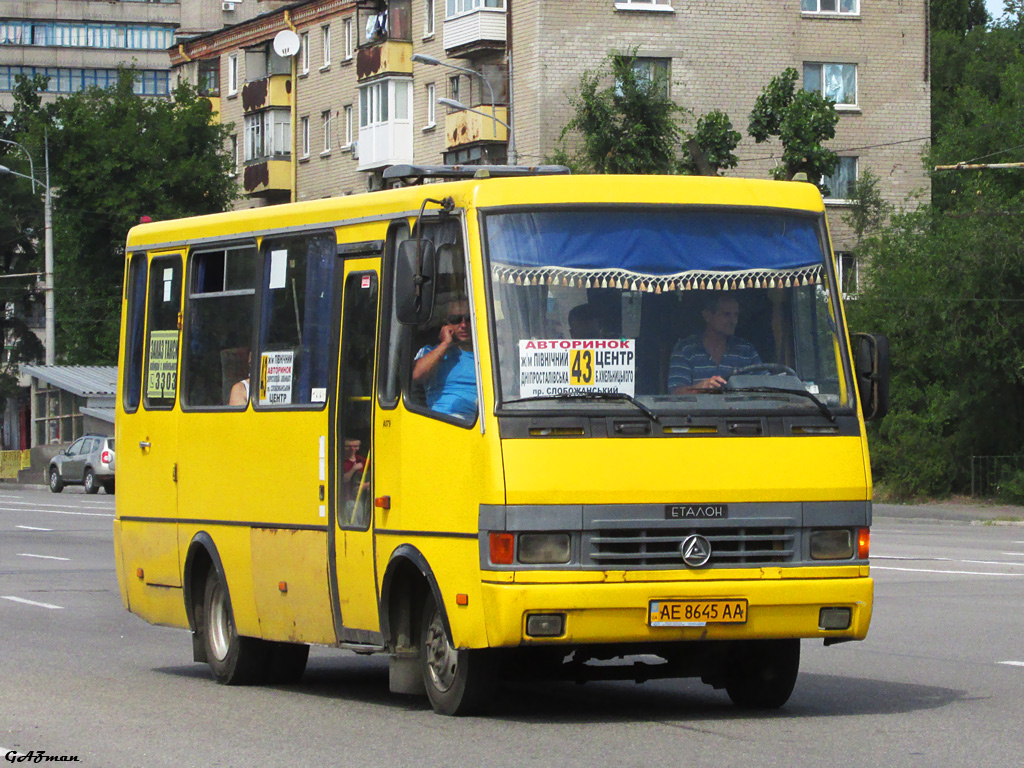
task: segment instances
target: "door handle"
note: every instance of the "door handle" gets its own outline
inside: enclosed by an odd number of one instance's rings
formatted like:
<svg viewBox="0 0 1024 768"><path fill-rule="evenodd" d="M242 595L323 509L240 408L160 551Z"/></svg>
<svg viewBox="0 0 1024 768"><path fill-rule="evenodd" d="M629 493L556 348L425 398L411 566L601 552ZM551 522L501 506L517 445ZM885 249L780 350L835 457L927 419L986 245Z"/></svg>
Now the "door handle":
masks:
<svg viewBox="0 0 1024 768"><path fill-rule="evenodd" d="M152 448L151 447L151 443L148 441L140 441L139 444L140 449L144 450Z"/></svg>

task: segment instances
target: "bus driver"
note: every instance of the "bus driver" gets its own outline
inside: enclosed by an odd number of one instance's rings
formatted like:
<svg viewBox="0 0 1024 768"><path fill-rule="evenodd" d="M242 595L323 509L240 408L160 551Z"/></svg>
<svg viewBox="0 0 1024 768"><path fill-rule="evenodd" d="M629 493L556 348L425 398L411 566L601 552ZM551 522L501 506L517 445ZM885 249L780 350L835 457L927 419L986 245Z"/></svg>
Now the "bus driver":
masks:
<svg viewBox="0 0 1024 768"><path fill-rule="evenodd" d="M467 421L475 420L477 410L477 394L475 361L473 350L468 302L465 298L452 301L449 305L445 321L440 330L440 343L434 346L425 346L417 353L412 374L413 382L424 387L428 407L437 412L452 415Z"/></svg>
<svg viewBox="0 0 1024 768"><path fill-rule="evenodd" d="M720 389L726 382L725 377L735 369L761 363L760 357L752 344L734 334L739 318L740 308L738 299L731 293L712 294L705 303L701 313L706 325L703 334L694 334L677 342L671 354L669 365L668 389L672 393L678 394Z"/></svg>

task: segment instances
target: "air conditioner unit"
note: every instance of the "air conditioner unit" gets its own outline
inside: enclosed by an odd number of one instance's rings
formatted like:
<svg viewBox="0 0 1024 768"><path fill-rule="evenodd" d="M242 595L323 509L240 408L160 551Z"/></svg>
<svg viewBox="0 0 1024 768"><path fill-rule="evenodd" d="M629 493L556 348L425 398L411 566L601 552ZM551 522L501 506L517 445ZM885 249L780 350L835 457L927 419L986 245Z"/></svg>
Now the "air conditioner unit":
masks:
<svg viewBox="0 0 1024 768"><path fill-rule="evenodd" d="M236 7L236 0L222 0L222 11L229 12L235 11Z"/></svg>

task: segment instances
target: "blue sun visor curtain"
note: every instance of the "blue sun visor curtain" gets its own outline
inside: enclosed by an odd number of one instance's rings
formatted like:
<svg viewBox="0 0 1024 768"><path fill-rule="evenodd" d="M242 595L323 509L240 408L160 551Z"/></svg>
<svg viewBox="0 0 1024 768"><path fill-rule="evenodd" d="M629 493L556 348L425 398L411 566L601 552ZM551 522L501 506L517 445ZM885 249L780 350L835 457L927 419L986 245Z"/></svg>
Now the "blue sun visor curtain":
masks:
<svg viewBox="0 0 1024 768"><path fill-rule="evenodd" d="M613 281L617 284L642 281L646 289L684 290L689 288L764 287L821 282L824 258L815 217L759 211L747 212L733 209L667 210L569 210L490 214L485 217L489 254L495 278L503 282L532 284L558 281Z"/></svg>

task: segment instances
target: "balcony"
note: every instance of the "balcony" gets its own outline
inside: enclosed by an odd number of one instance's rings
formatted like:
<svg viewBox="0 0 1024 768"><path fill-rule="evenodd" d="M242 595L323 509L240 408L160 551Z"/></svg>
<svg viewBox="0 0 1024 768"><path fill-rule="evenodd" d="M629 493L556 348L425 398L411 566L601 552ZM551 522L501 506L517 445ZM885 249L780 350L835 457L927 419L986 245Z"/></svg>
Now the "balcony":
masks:
<svg viewBox="0 0 1024 768"><path fill-rule="evenodd" d="M292 163L290 159L270 159L257 162L252 162L244 166L243 173L243 187L247 196L275 198L290 193L292 178Z"/></svg>
<svg viewBox="0 0 1024 768"><path fill-rule="evenodd" d="M463 110L452 112L445 116L446 150L481 142L508 142L508 133L506 127L499 121L496 125L491 115L491 107L487 105L476 107L485 115ZM507 106L495 107L494 117L501 122L507 122Z"/></svg>
<svg viewBox="0 0 1024 768"><path fill-rule="evenodd" d="M206 96L207 101L210 103L211 117L211 123L217 124L221 122L220 109L221 111L221 99L217 96Z"/></svg>
<svg viewBox="0 0 1024 768"><path fill-rule="evenodd" d="M466 56L478 52L504 48L506 40L506 14L504 8L488 8L484 7L475 9L457 16L445 19L443 29L443 42L446 52L451 56Z"/></svg>
<svg viewBox="0 0 1024 768"><path fill-rule="evenodd" d="M279 74L266 77L246 83L241 90L241 95L243 110L247 113L270 107L290 107L292 86L290 75Z"/></svg>
<svg viewBox="0 0 1024 768"><path fill-rule="evenodd" d="M414 162L413 147L413 132L411 122L391 122L359 128L358 163L357 170L362 171L398 164Z"/></svg>
<svg viewBox="0 0 1024 768"><path fill-rule="evenodd" d="M412 42L392 40L387 40L381 43L362 47L357 50L356 63L357 80L363 81L385 74L403 74L412 75L412 63L411 58L413 51Z"/></svg>

